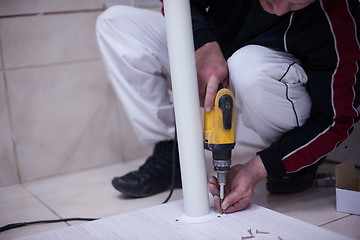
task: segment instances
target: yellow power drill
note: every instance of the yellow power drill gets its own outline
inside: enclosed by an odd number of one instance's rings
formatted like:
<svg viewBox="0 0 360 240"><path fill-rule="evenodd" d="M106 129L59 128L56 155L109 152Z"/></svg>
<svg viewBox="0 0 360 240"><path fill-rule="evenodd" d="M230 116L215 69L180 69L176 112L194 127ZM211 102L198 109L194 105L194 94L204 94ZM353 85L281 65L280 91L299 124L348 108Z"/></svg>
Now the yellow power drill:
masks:
<svg viewBox="0 0 360 240"><path fill-rule="evenodd" d="M214 170L217 174L217 179L220 189L220 212L222 213L221 205L224 198L224 189L227 179L227 174L231 165L231 153L236 143L235 138L234 108L234 97L232 92L226 88L219 87L212 110L209 112L205 112L204 121L204 148L208 150L212 151L213 164Z"/></svg>

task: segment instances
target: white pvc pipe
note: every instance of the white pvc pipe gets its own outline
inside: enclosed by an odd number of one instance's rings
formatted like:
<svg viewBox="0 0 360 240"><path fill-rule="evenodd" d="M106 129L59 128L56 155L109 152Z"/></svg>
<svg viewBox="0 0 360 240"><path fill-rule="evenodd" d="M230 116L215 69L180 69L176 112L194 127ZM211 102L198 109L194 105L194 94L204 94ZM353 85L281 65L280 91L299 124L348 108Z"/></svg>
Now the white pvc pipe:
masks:
<svg viewBox="0 0 360 240"><path fill-rule="evenodd" d="M181 169L185 216L194 217L204 216L210 213L209 200L203 143L202 136L202 128L198 94L198 90L194 47L189 0L164 0L164 5L170 66L177 132L179 146L180 164Z"/></svg>

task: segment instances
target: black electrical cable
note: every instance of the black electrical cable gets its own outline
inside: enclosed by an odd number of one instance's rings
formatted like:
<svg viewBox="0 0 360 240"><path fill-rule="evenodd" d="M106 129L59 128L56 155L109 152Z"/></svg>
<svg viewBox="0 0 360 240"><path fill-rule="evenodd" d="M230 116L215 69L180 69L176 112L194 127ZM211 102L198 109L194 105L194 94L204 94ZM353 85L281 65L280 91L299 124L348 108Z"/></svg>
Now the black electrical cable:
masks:
<svg viewBox="0 0 360 240"><path fill-rule="evenodd" d="M36 224L51 223L61 222L76 221L92 221L100 219L98 218L65 218L65 219L47 220L43 220L28 222L22 222L9 224L4 226L0 227L0 232L3 232L8 230L25 226L30 225Z"/></svg>
<svg viewBox="0 0 360 240"><path fill-rule="evenodd" d="M173 147L172 158L172 180L170 188L170 190L169 194L163 203L164 204L168 202L172 195L175 187L175 183L176 167L176 160L177 144L177 136L176 127L175 130L175 134Z"/></svg>
<svg viewBox="0 0 360 240"><path fill-rule="evenodd" d="M62 222L73 221L92 221L100 219L98 218L64 218L66 219L47 220L43 220L28 222L22 222L9 224L4 226L0 227L0 232L3 232L12 229L23 227L29 225L37 224L50 223ZM175 138L173 146L172 157L172 182L170 187L170 191L167 197L163 203L163 204L167 203L170 199L173 193L175 186L176 164L177 143L177 134L175 129Z"/></svg>

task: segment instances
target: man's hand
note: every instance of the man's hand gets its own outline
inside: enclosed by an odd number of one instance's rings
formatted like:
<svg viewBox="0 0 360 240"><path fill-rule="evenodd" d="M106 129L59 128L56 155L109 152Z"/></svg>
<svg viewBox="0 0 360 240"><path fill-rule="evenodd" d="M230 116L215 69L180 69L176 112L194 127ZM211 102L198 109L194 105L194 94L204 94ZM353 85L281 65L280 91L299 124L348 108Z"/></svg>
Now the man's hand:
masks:
<svg viewBox="0 0 360 240"><path fill-rule="evenodd" d="M228 213L239 211L245 209L250 203L252 199L255 186L259 181L267 176L267 173L265 168L260 157L256 156L245 164L239 164L232 167L229 172L226 186L225 191L225 198L222 205L223 212ZM220 206L219 189L217 181L215 177L211 177L209 180L209 187L210 191L214 197L214 203L217 208L221 207Z"/></svg>
<svg viewBox="0 0 360 240"><path fill-rule="evenodd" d="M197 75L198 79L199 95L200 105L204 107L206 111L211 111L220 82L224 87L228 87L228 72L227 63L225 59L217 42L210 42L197 49L195 53L196 59Z"/></svg>

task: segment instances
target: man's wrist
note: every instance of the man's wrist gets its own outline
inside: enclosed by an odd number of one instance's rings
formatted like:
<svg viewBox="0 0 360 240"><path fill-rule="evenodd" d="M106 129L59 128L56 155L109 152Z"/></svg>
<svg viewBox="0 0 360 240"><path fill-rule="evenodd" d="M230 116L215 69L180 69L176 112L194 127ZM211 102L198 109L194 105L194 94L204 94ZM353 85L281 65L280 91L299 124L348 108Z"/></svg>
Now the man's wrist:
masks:
<svg viewBox="0 0 360 240"><path fill-rule="evenodd" d="M259 180L263 179L267 177L267 172L265 167L262 161L260 156L258 155L257 155L254 157L247 163L251 170L254 174L256 179L256 181L261 181Z"/></svg>

